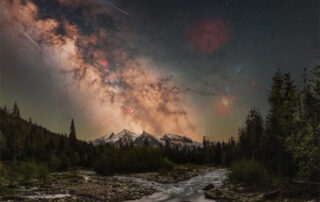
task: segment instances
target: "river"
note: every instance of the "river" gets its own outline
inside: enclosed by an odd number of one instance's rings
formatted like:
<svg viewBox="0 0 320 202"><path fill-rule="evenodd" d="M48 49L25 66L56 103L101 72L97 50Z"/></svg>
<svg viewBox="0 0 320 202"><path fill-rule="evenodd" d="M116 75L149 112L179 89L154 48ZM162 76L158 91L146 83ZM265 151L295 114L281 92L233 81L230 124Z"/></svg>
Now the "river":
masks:
<svg viewBox="0 0 320 202"><path fill-rule="evenodd" d="M138 200L134 200L134 202L156 202L154 201L161 202L186 202L190 201L194 202L213 201L205 199L204 194L203 188L209 184L213 184L216 187L220 186L226 178L226 173L227 173L226 169L215 169L215 170L208 172L205 174L194 177L188 180L170 184L163 184L149 181L144 179L132 177L118 177L121 178L126 178L149 187L151 187L157 190L154 194L144 197Z"/></svg>
<svg viewBox="0 0 320 202"><path fill-rule="evenodd" d="M85 181L81 181L76 185L72 185L73 187L82 185L86 187L85 190L89 189L94 192L85 192L87 196L83 198L83 193L79 190L80 195L69 191L69 190L62 187L65 187L62 183L61 186L58 182L58 189L54 188L50 191L44 190L40 191L38 186L33 189L25 190L21 195L26 201L45 200L61 200L65 199L67 200L71 198L75 200L84 199L81 201L106 201L102 199L100 200L97 198L103 198L102 195L106 196L111 194L110 189L110 184L108 190L103 185L95 187L102 182L106 182L111 184L112 189L116 184L120 183L120 187L115 188L116 193L115 197L121 197L121 194L130 192L128 184L133 184L133 186L141 185L140 189L147 187L157 191L152 194L137 200L131 201L129 202L189 202L187 201L197 202L210 201L206 199L205 200L203 188L211 183L216 187L220 186L226 178L227 170L225 169L215 169L205 173L177 183L171 183L167 184L159 183L142 178L137 177L121 176L105 177L96 175L94 171L80 171L79 176ZM99 189L97 193L94 189ZM126 190L123 186L127 186ZM99 196L95 195L98 193ZM123 189L121 193L121 188Z"/></svg>

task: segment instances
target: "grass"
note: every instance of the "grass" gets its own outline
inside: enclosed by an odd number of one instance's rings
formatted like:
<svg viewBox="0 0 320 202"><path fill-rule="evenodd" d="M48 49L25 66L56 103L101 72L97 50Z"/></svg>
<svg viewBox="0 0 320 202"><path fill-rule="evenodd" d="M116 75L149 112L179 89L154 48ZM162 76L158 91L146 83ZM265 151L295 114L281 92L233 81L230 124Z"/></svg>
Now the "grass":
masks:
<svg viewBox="0 0 320 202"><path fill-rule="evenodd" d="M38 165L32 162L27 162L11 163L13 162L8 163L4 163L0 162L0 194L4 194L8 192L13 189L15 189L22 185L26 187L30 187L35 185L46 180L49 174L48 171L47 167L43 165Z"/></svg>

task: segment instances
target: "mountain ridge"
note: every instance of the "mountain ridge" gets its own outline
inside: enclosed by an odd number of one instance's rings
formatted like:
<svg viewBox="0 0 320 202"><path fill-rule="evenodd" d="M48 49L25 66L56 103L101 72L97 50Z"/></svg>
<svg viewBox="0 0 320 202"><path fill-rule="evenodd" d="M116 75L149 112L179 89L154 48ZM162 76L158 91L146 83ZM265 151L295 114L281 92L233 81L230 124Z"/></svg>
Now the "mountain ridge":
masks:
<svg viewBox="0 0 320 202"><path fill-rule="evenodd" d="M202 143L200 143L189 138L185 136L181 136L176 134L165 134L161 136L156 136L144 131L139 135L126 129L122 130L116 134L112 132L111 134L100 137L92 141L93 145L98 145L106 143L109 143L115 145L116 147L125 146L125 145L140 146L147 145L153 147L159 147L169 145L167 146L174 147L178 147L179 149L188 148L203 147Z"/></svg>

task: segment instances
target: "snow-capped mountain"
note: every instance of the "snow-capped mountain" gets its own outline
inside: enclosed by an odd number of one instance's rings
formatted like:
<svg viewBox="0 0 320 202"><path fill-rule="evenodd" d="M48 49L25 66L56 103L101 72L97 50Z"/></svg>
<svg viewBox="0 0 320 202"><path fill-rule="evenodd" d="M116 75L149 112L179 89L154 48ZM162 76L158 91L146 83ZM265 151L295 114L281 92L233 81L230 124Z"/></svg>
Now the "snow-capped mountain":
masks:
<svg viewBox="0 0 320 202"><path fill-rule="evenodd" d="M123 129L123 130L116 134L112 133L109 135L104 136L97 139L92 142L94 143L92 144L97 145L105 143L110 143L115 145L116 146L125 145L129 145L133 144L133 143L138 136L137 134L130 131L126 129Z"/></svg>
<svg viewBox="0 0 320 202"><path fill-rule="evenodd" d="M162 144L165 145L170 144L168 145L172 147L176 146L181 149L181 148L186 147L202 147L202 144L198 142L194 141L189 138L185 136L181 136L173 134L165 134L159 138Z"/></svg>
<svg viewBox="0 0 320 202"><path fill-rule="evenodd" d="M147 145L153 147L160 147L161 145L161 143L157 138L150 134L145 131L143 131L143 133L135 139L134 144L136 146L140 146Z"/></svg>
<svg viewBox="0 0 320 202"><path fill-rule="evenodd" d="M109 143L113 144L118 147L122 145L129 145L140 146L147 145L153 147L168 146L173 147L177 147L180 149L187 147L188 148L198 147L202 147L202 144L198 142L194 141L189 138L185 136L181 136L173 134L166 134L162 136L155 136L144 131L141 135L137 135L137 134L125 129L116 134L112 133L109 135L104 136L97 139L92 142L95 145L97 145L105 143Z"/></svg>

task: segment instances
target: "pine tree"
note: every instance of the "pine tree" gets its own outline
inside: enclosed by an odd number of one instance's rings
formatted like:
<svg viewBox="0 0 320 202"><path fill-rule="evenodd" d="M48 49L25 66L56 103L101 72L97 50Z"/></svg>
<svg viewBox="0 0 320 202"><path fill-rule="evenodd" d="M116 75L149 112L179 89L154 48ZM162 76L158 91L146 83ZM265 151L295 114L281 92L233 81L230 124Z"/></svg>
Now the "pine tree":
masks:
<svg viewBox="0 0 320 202"><path fill-rule="evenodd" d="M15 162L20 158L23 150L23 146L20 134L18 134L17 130L13 130L9 135L7 141L8 148L10 152L10 158Z"/></svg>
<svg viewBox="0 0 320 202"><path fill-rule="evenodd" d="M263 152L263 157L264 161L268 168L274 172L274 173L279 172L281 163L281 155L279 158L280 152L282 146L280 141L278 137L281 137L281 129L280 125L284 122L282 119L282 109L284 98L283 100L283 95L282 91L283 87L283 77L282 72L278 71L273 78L273 82L271 91L268 99L270 106L269 114L268 114L266 122L266 136L264 137Z"/></svg>
<svg viewBox="0 0 320 202"><path fill-rule="evenodd" d="M18 106L16 102L15 101L13 108L12 114L17 117L20 117L20 111Z"/></svg>
<svg viewBox="0 0 320 202"><path fill-rule="evenodd" d="M67 137L66 137L63 135L61 135L60 138L57 150L58 155L62 154L63 153L67 152L69 147L67 147Z"/></svg>
<svg viewBox="0 0 320 202"><path fill-rule="evenodd" d="M74 122L74 120L72 119L70 128L70 132L69 137L71 141L75 142L77 138L76 137L76 132Z"/></svg>
<svg viewBox="0 0 320 202"><path fill-rule="evenodd" d="M320 66L318 66L308 75L306 70L304 76L304 84L303 89L301 92L301 106L302 116L300 116L298 127L295 127L295 130L287 137L286 142L286 149L290 152L297 163L298 167L298 177L304 180L310 181L319 181L320 179L320 135L320 94Z"/></svg>
<svg viewBox="0 0 320 202"><path fill-rule="evenodd" d="M298 106L299 108L298 101L298 93L297 88L294 84L294 82L291 78L291 75L288 73L284 75L284 86L285 112L285 118L287 122L293 123L298 117Z"/></svg>
<svg viewBox="0 0 320 202"><path fill-rule="evenodd" d="M24 156L25 155L29 158L30 158L34 155L36 148L36 126L34 125L32 126L27 138L25 138L24 152Z"/></svg>
<svg viewBox="0 0 320 202"><path fill-rule="evenodd" d="M297 162L298 166L298 177L304 180L311 181L315 181L320 182L320 124L314 128L311 123L306 123L303 128L302 128L295 134L287 138L287 149L292 153L294 158Z"/></svg>
<svg viewBox="0 0 320 202"><path fill-rule="evenodd" d="M5 155L4 154L6 153L7 147L7 142L6 137L2 132L0 129L0 161L3 160Z"/></svg>
<svg viewBox="0 0 320 202"><path fill-rule="evenodd" d="M240 129L239 134L239 140L240 148L242 152L246 157L251 159L252 160L256 160L260 159L261 153L261 140L264 133L264 126L263 119L259 111L253 108L250 111L249 115L247 117L244 128Z"/></svg>
<svg viewBox="0 0 320 202"><path fill-rule="evenodd" d="M320 65L317 65L309 74L305 69L304 80L304 84L303 89L301 93L301 105L302 111L303 116L301 116L301 121L305 123L309 122L310 121L314 128L318 126L316 125L320 123Z"/></svg>
<svg viewBox="0 0 320 202"><path fill-rule="evenodd" d="M313 69L312 74L312 76L311 81L313 97L314 97L312 105L313 117L312 115L313 122L312 120L314 127L317 127L320 123L320 65L318 65Z"/></svg>
<svg viewBox="0 0 320 202"><path fill-rule="evenodd" d="M3 110L5 113L8 113L7 107L5 106L4 105Z"/></svg>
<svg viewBox="0 0 320 202"><path fill-rule="evenodd" d="M267 117L266 124L266 134L263 141L263 152L265 164L276 174L283 175L292 175L294 170L294 166L292 160L291 155L286 149L286 138L295 132L295 128L294 127L297 122L298 105L299 107L297 92L296 88L290 74L282 74L279 70L273 78L273 83L271 91L268 99L270 106L270 110Z"/></svg>

